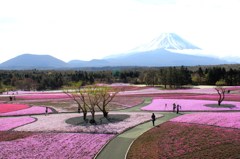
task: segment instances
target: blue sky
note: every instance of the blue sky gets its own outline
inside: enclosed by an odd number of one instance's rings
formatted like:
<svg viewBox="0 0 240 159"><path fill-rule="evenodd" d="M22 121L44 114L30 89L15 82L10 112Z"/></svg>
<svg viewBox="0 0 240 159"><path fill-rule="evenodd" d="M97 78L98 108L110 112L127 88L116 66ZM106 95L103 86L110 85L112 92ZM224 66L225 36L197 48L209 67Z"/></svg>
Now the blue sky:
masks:
<svg viewBox="0 0 240 159"><path fill-rule="evenodd" d="M204 52L213 56L240 56L239 40L240 34L239 28L240 0L40 0L0 0L0 62L3 62L11 58L24 53L43 54L49 54L65 61L74 59L87 60L104 57L110 55L128 51L140 45L149 41L164 32L174 32L190 42L202 48Z"/></svg>

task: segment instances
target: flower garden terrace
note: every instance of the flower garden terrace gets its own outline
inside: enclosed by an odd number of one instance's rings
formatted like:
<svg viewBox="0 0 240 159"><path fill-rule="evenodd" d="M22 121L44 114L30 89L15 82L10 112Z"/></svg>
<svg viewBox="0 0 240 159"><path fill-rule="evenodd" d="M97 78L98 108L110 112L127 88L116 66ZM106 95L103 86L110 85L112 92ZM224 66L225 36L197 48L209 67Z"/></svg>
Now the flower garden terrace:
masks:
<svg viewBox="0 0 240 159"><path fill-rule="evenodd" d="M0 123L1 127L0 132L0 143L1 151L0 158L10 158L14 155L15 158L57 158L93 158L101 149L106 143L117 135L136 125L140 124L149 120L150 113L127 113L111 112L110 117L111 122L100 120L97 125L93 125L85 123L81 115L77 113L69 113L57 114L24 116L19 117L4 117L0 118ZM161 115L157 115L157 117L161 117Z"/></svg>
<svg viewBox="0 0 240 159"><path fill-rule="evenodd" d="M133 128L137 125L150 121L151 112L161 111L165 111L169 114L177 114L172 112L172 103L180 104L182 108L180 116L151 129L153 132L150 136L157 137L156 132L160 134L165 133L161 141L154 139L157 143L150 144L140 140L142 147L149 145L155 145L147 149L156 149L157 156L161 155L162 159L172 157L177 158L186 155L191 157L195 158L198 150L203 152L200 156L208 153L201 150L214 147L222 147L214 155L226 153L226 158L236 156L238 150L239 140L232 137L239 137L239 103L239 87L228 87L231 91L223 102L221 107L217 107L217 92L212 88L172 90L160 90L156 88L142 87L123 91L119 93L109 106L111 122L105 121L100 112L96 113L97 124L95 125L83 122L82 114L77 113L77 104L69 98L58 92L41 92L17 93L15 101L9 101L8 96L1 97L2 101L0 105L0 111L2 107L0 114L0 123L1 127L0 134L0 141L1 153L0 158L10 158L14 156L18 158L94 158L108 142L115 139L118 135L123 133L127 130ZM145 149L137 149L135 152L140 154L145 158L151 157L151 154L147 153ZM183 115L183 110L190 111L208 111L208 113L194 113ZM144 103L145 97L152 98L151 103ZM164 117L160 113L156 113L158 120ZM46 106L50 108L47 116L45 114ZM183 137L191 135L192 133L194 138L188 139ZM128 112L128 108L135 109L135 111ZM224 111L221 113L214 113L211 111ZM170 148L173 147L175 151L171 153ZM205 134L205 136L199 136L200 133ZM111 149L118 149L117 145ZM222 145L227 144L229 148ZM146 152L147 156L141 154ZM170 133L174 130L177 133ZM203 143L208 143L209 147ZM139 112L138 108L143 109ZM198 144L196 143L202 143L202 146ZM184 136L178 135L183 133ZM130 156L133 154L129 151ZM115 111L120 109L122 111Z"/></svg>
<svg viewBox="0 0 240 159"><path fill-rule="evenodd" d="M132 159L137 158L141 159L148 158L158 159L159 158L194 158L239 158L240 142L240 112L235 112L233 113L200 113L186 114L172 119L146 132L137 139L133 143L127 155L127 159Z"/></svg>

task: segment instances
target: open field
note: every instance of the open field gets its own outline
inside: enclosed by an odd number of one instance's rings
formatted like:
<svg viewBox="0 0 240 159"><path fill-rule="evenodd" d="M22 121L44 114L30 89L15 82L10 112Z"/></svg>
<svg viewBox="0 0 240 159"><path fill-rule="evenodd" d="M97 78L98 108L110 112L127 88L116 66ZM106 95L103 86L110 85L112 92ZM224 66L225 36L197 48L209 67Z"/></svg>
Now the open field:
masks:
<svg viewBox="0 0 240 159"><path fill-rule="evenodd" d="M217 105L218 96L213 87L201 88L169 90L163 90L156 88L131 86L128 90L121 91L108 106L109 114L109 120L106 120L100 112L96 111L96 124L93 125L84 121L81 113L77 113L77 104L71 99L64 94L59 92L19 92L15 94L16 100L10 101L6 94L0 96L0 147L1 149L0 158L32 158L92 158L110 141L118 140L118 136L123 136L127 138L132 138L125 132L129 129L138 132L138 127L145 124L141 131L148 131L142 135L136 132L132 134L141 136L135 140L128 154L128 158L231 158L239 158L240 136L240 117L239 113L240 109L240 87L226 87L232 91L226 97L221 106ZM159 125L151 129L152 125L145 122L151 121L151 115L153 111L160 120L164 111L165 116L170 116L174 119L167 118L167 122ZM172 113L172 103L181 105L180 114ZM111 152L111 149L121 149L121 145L117 144L119 142L112 142L112 147L107 152ZM91 119L89 112L86 120ZM128 152L122 151L123 156ZM50 108L46 114L46 107ZM200 113L195 113L199 111L204 111ZM187 113L191 110L191 114Z"/></svg>

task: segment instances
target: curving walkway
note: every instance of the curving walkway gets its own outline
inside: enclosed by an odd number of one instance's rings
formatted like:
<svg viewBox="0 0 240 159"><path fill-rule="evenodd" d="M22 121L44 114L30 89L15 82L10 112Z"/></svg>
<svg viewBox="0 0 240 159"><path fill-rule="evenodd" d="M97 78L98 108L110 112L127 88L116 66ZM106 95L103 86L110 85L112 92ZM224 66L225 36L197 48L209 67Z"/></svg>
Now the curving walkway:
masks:
<svg viewBox="0 0 240 159"><path fill-rule="evenodd" d="M125 155L127 154L129 148L133 141L137 138L142 134L152 128L153 128L152 123L151 121L150 121L143 124L137 126L129 130L128 130L121 134L117 136L109 142L95 158L96 159L125 159ZM165 116L157 119L156 118L155 125L157 125L161 124L175 117L180 115L181 114L177 115L176 113L162 113L162 112L158 114L161 114ZM123 110L120 111L123 112L133 112L140 111L140 108L145 105L152 101L150 99L146 99L143 104L140 105L135 107Z"/></svg>

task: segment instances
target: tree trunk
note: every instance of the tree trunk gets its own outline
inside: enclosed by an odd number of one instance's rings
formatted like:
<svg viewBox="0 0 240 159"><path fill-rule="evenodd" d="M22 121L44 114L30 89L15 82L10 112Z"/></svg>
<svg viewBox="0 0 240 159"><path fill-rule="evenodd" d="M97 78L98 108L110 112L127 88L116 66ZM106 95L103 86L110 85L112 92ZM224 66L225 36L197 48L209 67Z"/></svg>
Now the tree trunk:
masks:
<svg viewBox="0 0 240 159"><path fill-rule="evenodd" d="M93 111L91 111L92 117L90 121L91 124L96 124L95 117L95 112Z"/></svg>
<svg viewBox="0 0 240 159"><path fill-rule="evenodd" d="M83 118L85 122L87 119L87 112L83 112Z"/></svg>
<svg viewBox="0 0 240 159"><path fill-rule="evenodd" d="M105 109L103 112L103 116L107 119L108 119L108 113Z"/></svg>

